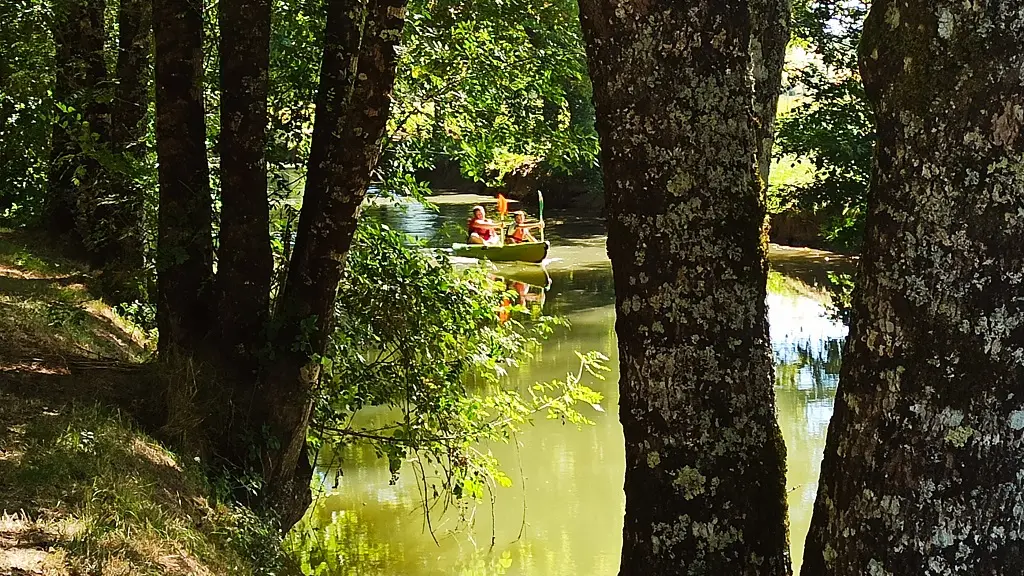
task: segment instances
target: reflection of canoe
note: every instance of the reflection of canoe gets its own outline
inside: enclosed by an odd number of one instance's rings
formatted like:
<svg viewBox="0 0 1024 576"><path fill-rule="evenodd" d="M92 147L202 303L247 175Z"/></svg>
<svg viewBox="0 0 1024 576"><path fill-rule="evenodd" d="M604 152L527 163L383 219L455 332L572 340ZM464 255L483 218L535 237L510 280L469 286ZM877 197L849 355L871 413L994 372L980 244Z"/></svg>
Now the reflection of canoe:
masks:
<svg viewBox="0 0 1024 576"><path fill-rule="evenodd" d="M518 261L522 262L539 263L543 261L547 254L549 243L545 242L530 242L517 244L508 244L500 246L472 244L453 244L452 251L455 256L505 262Z"/></svg>
<svg viewBox="0 0 1024 576"><path fill-rule="evenodd" d="M495 267L493 274L499 277L512 281L519 281L539 288L546 289L550 286L551 280L546 270L543 266L527 265L506 264Z"/></svg>

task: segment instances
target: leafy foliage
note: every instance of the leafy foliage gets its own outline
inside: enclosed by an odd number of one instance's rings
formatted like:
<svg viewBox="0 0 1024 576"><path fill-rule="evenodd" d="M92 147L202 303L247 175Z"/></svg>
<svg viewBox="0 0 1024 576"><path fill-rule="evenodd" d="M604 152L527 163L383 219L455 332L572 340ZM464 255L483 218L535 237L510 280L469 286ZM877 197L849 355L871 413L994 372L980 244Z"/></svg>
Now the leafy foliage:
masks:
<svg viewBox="0 0 1024 576"><path fill-rule="evenodd" d="M548 165L565 173L595 164L598 147L590 102L590 87L575 2L523 0L507 2L468 2L464 0L412 1L396 93L393 147L389 164L400 171L434 166L439 156L457 160L468 177L488 181L527 161L544 159Z"/></svg>
<svg viewBox="0 0 1024 576"><path fill-rule="evenodd" d="M805 100L779 119L776 153L811 159L815 169L814 179L809 183L780 187L774 191L777 211L792 208L825 214L824 236L829 242L842 247L857 247L862 234L874 136L871 111L859 77L856 51L868 2L840 2L805 0L794 5L794 36L815 55L808 63L789 74L795 85L806 94Z"/></svg>
<svg viewBox="0 0 1024 576"><path fill-rule="evenodd" d="M14 0L0 4L0 42L4 47L4 56L0 60L0 223L9 224L32 220L39 216L44 199L52 120L51 88L53 83L53 45L50 30L53 16L50 4L33 0Z"/></svg>
<svg viewBox="0 0 1024 576"><path fill-rule="evenodd" d="M368 441L396 476L404 462L413 462L425 493L448 502L468 505L496 486L510 484L494 457L479 446L484 441L506 442L538 413L580 426L590 421L577 410L581 403L600 410L601 395L581 383L585 373L600 378L605 358L596 352L580 356L580 370L563 380L521 388L508 388L505 377L560 320L548 317L522 322L528 311L517 306L508 321L499 321L498 310L506 294L502 285L490 285L479 270L456 271L449 262L408 245L409 238L382 225L368 222L360 229L339 294L336 328L328 353L321 359L322 373L313 426L314 442L336 455L344 444ZM359 414L372 407L374 414Z"/></svg>

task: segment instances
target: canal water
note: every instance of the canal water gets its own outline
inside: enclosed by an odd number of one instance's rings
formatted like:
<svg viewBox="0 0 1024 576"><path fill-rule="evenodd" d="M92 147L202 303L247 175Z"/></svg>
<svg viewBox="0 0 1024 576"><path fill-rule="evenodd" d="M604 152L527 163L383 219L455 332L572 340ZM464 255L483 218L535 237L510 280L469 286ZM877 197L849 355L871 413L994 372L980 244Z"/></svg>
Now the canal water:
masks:
<svg viewBox="0 0 1024 576"><path fill-rule="evenodd" d="M575 351L600 351L610 358L608 379L587 383L605 396L603 413L586 410L595 425L578 428L542 418L518 437L519 445L490 445L514 483L511 488L498 488L494 500L477 505L469 527L459 523L456 514L432 514L433 536L425 522L420 491L409 468L392 484L387 462L377 459L372 450L353 447L342 454L344 476L324 487L310 514L310 526L318 531L331 560L321 573L333 575L457 575L612 576L618 573L624 500L622 489L624 470L623 434L617 416L617 352L614 328L614 294L602 223L594 219L575 218L565 213L548 213L547 235L552 245L547 268L551 283L545 294L544 312L568 317L572 325L551 337L532 361L509 377L530 383L560 378L579 367ZM832 410L846 326L830 317L826 287L829 272L851 272L851 261L815 251L772 247L768 302L771 337L776 364L776 394L779 421L787 446L791 541L794 562L799 563L810 518L826 430ZM451 238L433 236L435 231L462 226L472 204L494 200L468 196L437 196L437 212L416 204L375 208L394 226L442 245ZM515 276L523 271L501 267L494 273Z"/></svg>

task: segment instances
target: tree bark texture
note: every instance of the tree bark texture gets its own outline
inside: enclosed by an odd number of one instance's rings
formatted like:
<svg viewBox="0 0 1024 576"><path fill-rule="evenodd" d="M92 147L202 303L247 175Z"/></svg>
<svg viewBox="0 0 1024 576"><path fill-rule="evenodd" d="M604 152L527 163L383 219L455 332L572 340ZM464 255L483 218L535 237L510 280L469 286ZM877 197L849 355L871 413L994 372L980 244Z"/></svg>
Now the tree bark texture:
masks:
<svg viewBox="0 0 1024 576"><path fill-rule="evenodd" d="M754 113L757 120L755 127L755 140L758 171L763 187L767 190L772 159L775 125L787 47L790 39L791 0L751 0L751 25L752 29L750 49L751 59L751 71L754 78Z"/></svg>
<svg viewBox="0 0 1024 576"><path fill-rule="evenodd" d="M155 55L157 152L159 164L159 193L157 279L157 319L160 336L158 351L162 356L201 352L211 327L212 259L211 215L212 209L206 148L202 69L203 16L201 0L154 0L153 20L156 49Z"/></svg>
<svg viewBox="0 0 1024 576"><path fill-rule="evenodd" d="M348 0L332 0L328 8L326 39L306 186L294 249L280 309L276 349L280 354L266 379L262 397L272 435L280 441L280 448L267 451L264 471L272 488L272 497L287 524L298 520L309 500L309 476L306 458L306 429L310 418L312 388L319 374L314 355L323 353L331 333L336 290L342 276L344 261L355 232L359 207L363 200L378 159L389 112L397 62L396 48L400 40L407 0L371 0L366 7Z"/></svg>
<svg viewBox="0 0 1024 576"><path fill-rule="evenodd" d="M125 165L124 170L111 174L110 193L101 210L100 219L111 232L107 240L94 251L94 256L103 270L103 287L106 294L116 300L127 301L144 299L142 271L144 264L144 192L136 180L136 174L148 151L145 141L148 111L151 68L150 57L152 46L152 0L120 0L118 29L119 33L116 72L117 79L111 123L111 147L113 152L121 156Z"/></svg>
<svg viewBox="0 0 1024 576"><path fill-rule="evenodd" d="M760 230L766 213L756 170L750 51L751 31L748 1L704 0L621 3L611 0L580 0L581 14L593 83L609 217L608 251L613 264L620 359L620 414L626 442L625 513L621 574L789 575L785 489L785 448L776 420L765 302L767 266Z"/></svg>
<svg viewBox="0 0 1024 576"><path fill-rule="evenodd" d="M1024 253L1024 8L1018 1L874 0L866 23L860 53L861 73L876 116L878 138L870 196L866 238L851 326L802 573L806 575L977 575L1024 573Z"/></svg>
<svg viewBox="0 0 1024 576"><path fill-rule="evenodd" d="M221 132L220 136L221 180L221 211L217 278L219 302L220 344L228 358L245 373L240 376L252 381L256 379L254 354L261 345L268 314L273 262L270 240L266 161L268 70L269 65L271 8L269 0L221 0L218 6L221 35L220 51L221 71Z"/></svg>
<svg viewBox="0 0 1024 576"><path fill-rule="evenodd" d="M89 231L82 221L81 208L90 206L87 201L83 204L82 189L76 180L86 187L93 185L98 176L98 164L86 154L93 144L87 142L84 150L82 140L95 138L95 145L106 143L109 137L109 110L100 93L107 78L106 64L103 51L106 37L104 24L105 0L70 0L57 5L54 26L56 62L55 102L68 108L67 112L59 110L53 131L51 161L48 178L48 215L50 232L55 235L66 237L75 244L81 244Z"/></svg>

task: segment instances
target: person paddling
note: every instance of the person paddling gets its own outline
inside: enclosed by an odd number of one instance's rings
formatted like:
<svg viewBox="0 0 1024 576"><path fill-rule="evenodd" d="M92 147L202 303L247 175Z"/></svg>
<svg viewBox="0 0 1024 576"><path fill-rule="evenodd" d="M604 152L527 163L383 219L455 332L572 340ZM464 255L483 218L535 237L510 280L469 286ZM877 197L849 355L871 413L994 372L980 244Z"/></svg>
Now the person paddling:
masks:
<svg viewBox="0 0 1024 576"><path fill-rule="evenodd" d="M526 215L525 211L518 211L514 213L515 215L515 221L514 226L506 238L507 243L539 242L531 233L530 230L537 229L541 229L544 227L543 222L531 223L526 223Z"/></svg>
<svg viewBox="0 0 1024 576"><path fill-rule="evenodd" d="M473 208L472 212L473 214L467 224L468 232L468 242L471 244L495 244L500 242L500 236L495 232L500 226L487 218L485 210L483 206L478 205Z"/></svg>

